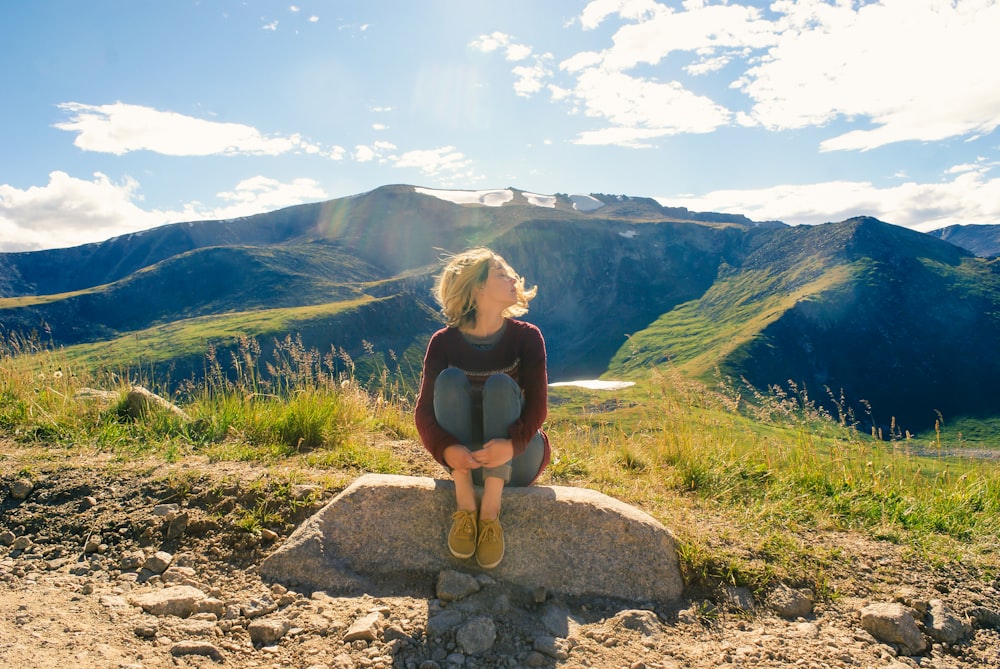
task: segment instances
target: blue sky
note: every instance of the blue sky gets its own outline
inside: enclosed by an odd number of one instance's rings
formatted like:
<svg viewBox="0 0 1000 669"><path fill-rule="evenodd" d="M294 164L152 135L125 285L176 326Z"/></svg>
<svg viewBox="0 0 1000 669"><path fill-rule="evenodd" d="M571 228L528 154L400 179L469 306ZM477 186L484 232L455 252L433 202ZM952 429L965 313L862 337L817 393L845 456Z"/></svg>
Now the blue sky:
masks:
<svg viewBox="0 0 1000 669"><path fill-rule="evenodd" d="M403 183L438 189L484 190L513 187L541 194L607 193L652 197L666 205L744 214L754 219L811 225L863 214L922 231L957 223L1000 223L1000 5L994 0L689 0L505 0L230 1L36 0L4 4L0 31L3 103L0 107L0 252L73 246L171 222L235 217L365 192L382 185Z"/></svg>

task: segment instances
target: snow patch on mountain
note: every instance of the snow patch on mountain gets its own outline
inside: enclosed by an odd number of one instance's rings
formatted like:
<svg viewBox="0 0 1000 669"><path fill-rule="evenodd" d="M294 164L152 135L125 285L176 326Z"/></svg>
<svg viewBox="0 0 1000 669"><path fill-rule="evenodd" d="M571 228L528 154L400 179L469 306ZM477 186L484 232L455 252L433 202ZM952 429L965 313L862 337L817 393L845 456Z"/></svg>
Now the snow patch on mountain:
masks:
<svg viewBox="0 0 1000 669"><path fill-rule="evenodd" d="M513 190L509 189L475 190L443 190L420 187L414 187L414 192L434 197L459 205L468 205L501 206L513 200L514 196ZM590 195L569 195L574 209L583 212L593 211L604 206L602 201ZM531 205L547 208L555 208L557 204L557 196L523 192L523 196Z"/></svg>
<svg viewBox="0 0 1000 669"><path fill-rule="evenodd" d="M515 195L511 189L470 191L466 190L443 190L415 187L415 192L435 197L457 204L477 204L496 207L512 200Z"/></svg>
<svg viewBox="0 0 1000 669"><path fill-rule="evenodd" d="M556 204L556 197L552 195L544 195L525 192L523 194L530 204L541 207L550 208L555 208Z"/></svg>
<svg viewBox="0 0 1000 669"><path fill-rule="evenodd" d="M575 209L579 211L586 212L593 211L604 206L604 203L600 200L589 195L571 195L570 198Z"/></svg>

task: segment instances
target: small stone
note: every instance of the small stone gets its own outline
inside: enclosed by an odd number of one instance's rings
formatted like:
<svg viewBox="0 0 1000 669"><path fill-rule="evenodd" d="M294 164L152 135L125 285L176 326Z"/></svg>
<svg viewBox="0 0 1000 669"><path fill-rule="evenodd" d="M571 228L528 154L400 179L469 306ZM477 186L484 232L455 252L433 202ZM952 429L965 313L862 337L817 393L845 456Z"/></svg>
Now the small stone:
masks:
<svg viewBox="0 0 1000 669"><path fill-rule="evenodd" d="M439 599L446 602L455 601L461 599L477 592L481 589L481 585L474 576L453 570L446 570L439 573L436 586L436 592Z"/></svg>
<svg viewBox="0 0 1000 669"><path fill-rule="evenodd" d="M381 613L373 612L355 621L345 634L344 639L345 643L357 641L371 642L377 639L378 635L381 630Z"/></svg>
<svg viewBox="0 0 1000 669"><path fill-rule="evenodd" d="M206 656L217 662L223 662L223 657L222 653L218 648L212 644L207 642L189 641L182 641L172 645L170 651L173 656L178 657L188 655Z"/></svg>
<svg viewBox="0 0 1000 669"><path fill-rule="evenodd" d="M548 636L537 636L533 642L533 648L534 650L557 660L566 660L569 656L570 645L566 640Z"/></svg>
<svg viewBox="0 0 1000 669"><path fill-rule="evenodd" d="M140 551L130 551L122 554L119 564L120 568L124 571L139 570L145 560L145 554Z"/></svg>
<svg viewBox="0 0 1000 669"><path fill-rule="evenodd" d="M433 615L428 619L426 632L429 637L433 638L442 636L462 623L464 619L463 615L460 611L449 609Z"/></svg>
<svg viewBox="0 0 1000 669"><path fill-rule="evenodd" d="M536 651L531 651L525 659L526 666L536 668L544 667L548 665L550 661L545 655Z"/></svg>
<svg viewBox="0 0 1000 669"><path fill-rule="evenodd" d="M164 517L172 513L178 513L181 507L177 504L158 504L153 509L153 515L159 517Z"/></svg>
<svg viewBox="0 0 1000 669"><path fill-rule="evenodd" d="M167 570L173 559L173 555L164 551L158 551L151 556L147 558L143 564L143 568L157 575L161 574Z"/></svg>
<svg viewBox="0 0 1000 669"><path fill-rule="evenodd" d="M628 610L620 612L613 617L610 622L613 627L620 627L640 632L644 636L650 636L654 635L662 630L662 624L655 612L646 610Z"/></svg>
<svg viewBox="0 0 1000 669"><path fill-rule="evenodd" d="M491 649L496 639L496 627L494 622L490 617L481 616L472 619L456 631L456 641L466 655L478 655Z"/></svg>
<svg viewBox="0 0 1000 669"><path fill-rule="evenodd" d="M10 484L10 494L13 499L18 500L24 500L34 491L34 484L28 479L22 478L16 480Z"/></svg>
<svg viewBox="0 0 1000 669"><path fill-rule="evenodd" d="M292 626L287 619L281 618L279 619L258 619L251 622L247 629L252 641L255 646L269 646L274 644L280 640L289 630Z"/></svg>
<svg viewBox="0 0 1000 669"><path fill-rule="evenodd" d="M135 596L130 600L134 605L139 606L146 612L156 616L175 616L181 618L186 618L197 612L199 603L208 597L200 590L190 586L172 586Z"/></svg>
<svg viewBox="0 0 1000 669"><path fill-rule="evenodd" d="M813 610L813 603L812 598L802 591L794 589L784 584L778 584L768 596L767 603L770 608L781 617L793 620L800 617L805 617L811 614Z"/></svg>
<svg viewBox="0 0 1000 669"><path fill-rule="evenodd" d="M253 619L267 615L276 611L278 607L276 603L268 593L255 598L251 599L249 603L241 607L241 613L245 618Z"/></svg>
<svg viewBox="0 0 1000 669"><path fill-rule="evenodd" d="M168 541L180 538L186 530L189 521L189 517L188 513L184 512L168 516L164 533L165 537Z"/></svg>
<svg viewBox="0 0 1000 669"><path fill-rule="evenodd" d="M953 613L948 608L941 600L935 599L929 602L929 609L924 619L926 632L931 638L940 643L954 644L964 639L973 632L970 624Z"/></svg>
<svg viewBox="0 0 1000 669"><path fill-rule="evenodd" d="M926 647L926 642L909 610L901 604L895 603L879 603L868 605L861 610L861 626L879 641L898 645L903 655L916 655L922 652Z"/></svg>
<svg viewBox="0 0 1000 669"><path fill-rule="evenodd" d="M8 530L4 530L3 532L0 532L0 545L7 546L11 546L14 542L17 536L12 532Z"/></svg>
<svg viewBox="0 0 1000 669"><path fill-rule="evenodd" d="M155 622L143 622L138 624L134 628L134 634L138 637L146 639L152 639L156 637L159 628Z"/></svg>

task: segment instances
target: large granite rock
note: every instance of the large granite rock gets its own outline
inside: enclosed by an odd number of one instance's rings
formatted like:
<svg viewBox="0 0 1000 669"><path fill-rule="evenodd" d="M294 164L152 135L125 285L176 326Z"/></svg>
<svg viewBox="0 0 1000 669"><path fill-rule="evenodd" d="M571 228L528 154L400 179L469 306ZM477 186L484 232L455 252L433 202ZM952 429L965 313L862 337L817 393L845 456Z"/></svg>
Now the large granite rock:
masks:
<svg viewBox="0 0 1000 669"><path fill-rule="evenodd" d="M446 539L455 505L453 483L429 478L370 474L361 477L296 530L291 537L260 565L263 578L310 590L323 590L335 595L388 594L401 590L433 593L434 580L443 569L480 571L474 560L455 560L447 550ZM501 519L505 533L506 553L501 565L487 572L494 578L531 590L542 588L549 592L572 596L602 596L637 601L668 602L679 598L683 588L673 535L649 514L593 490L558 486L505 489Z"/></svg>

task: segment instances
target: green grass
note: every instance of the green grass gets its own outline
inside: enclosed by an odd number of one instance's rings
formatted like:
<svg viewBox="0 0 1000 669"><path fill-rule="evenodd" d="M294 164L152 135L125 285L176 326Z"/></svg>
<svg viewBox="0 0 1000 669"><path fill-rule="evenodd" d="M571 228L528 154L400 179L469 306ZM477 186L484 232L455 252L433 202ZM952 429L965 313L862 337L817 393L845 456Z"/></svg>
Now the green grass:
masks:
<svg viewBox="0 0 1000 669"><path fill-rule="evenodd" d="M673 368L664 368L622 395L618 410L587 412L580 391L556 390L550 420L550 436L558 448L548 475L550 482L595 488L643 508L678 532L689 578L722 580L762 588L778 574L823 589L822 565L836 556L818 554L795 537L809 531L854 530L902 545L924 559L946 562L967 554L964 542L990 573L996 573L995 537L1000 530L1000 462L967 457L937 457L934 450L958 445L948 434L888 441L876 440L825 414L806 396L763 395L745 388L753 403L727 387L716 393L684 377ZM745 538L730 549L725 541L709 542L690 523L690 505L732 521ZM745 537L750 537L756 559L748 560Z"/></svg>
<svg viewBox="0 0 1000 669"><path fill-rule="evenodd" d="M644 375L650 367L666 360L697 377L708 376L718 364L800 301L838 287L849 279L852 267L844 265L813 277L803 277L798 273L787 275L775 275L768 271L748 271L718 280L701 299L683 304L664 314L644 330L631 336L628 345L623 347L611 361L610 368L629 376Z"/></svg>
<svg viewBox="0 0 1000 669"><path fill-rule="evenodd" d="M264 336L294 331L303 323L338 314L372 301L369 296L360 299L309 306L272 309L205 316L182 320L132 333L107 341L69 346L63 349L65 357L71 362L85 365L92 369L121 367L155 363L192 355L203 356L210 342L220 343L235 342L249 332Z"/></svg>
<svg viewBox="0 0 1000 669"><path fill-rule="evenodd" d="M1000 461L966 456L961 450L980 425L969 421L925 435L894 435L882 441L855 429L848 417L827 415L803 390L763 392L722 380L711 388L670 366L648 369L635 386L613 394L553 387L547 428L555 451L542 483L593 488L641 508L674 530L687 583L704 587L721 581L760 589L776 579L812 587L822 596L837 596L828 586L830 574L842 557L835 548L818 548L802 539L812 533L852 531L897 544L918 558L942 564L955 561L977 565L986 577L1000 572L994 541L1000 530ZM0 466L11 462L29 475L37 465L16 458L18 445L42 456L71 458L77 453L107 454L113 463L145 459L174 462L196 454L213 463L236 461L327 470L334 481L348 480L364 472L413 474L414 467L392 447L395 442L418 440L412 421L412 393L396 360L367 347L366 363L377 369L365 387L349 374L360 361L330 360L288 336L265 361L253 339L240 339L239 352L228 365L206 352L204 379L173 397L191 420L160 411L135 420L124 413L121 401L130 384L113 373L96 372L77 357L25 342L6 342L0 354ZM249 532L271 522L269 506L263 502L243 519ZM104 403L73 398L83 387L110 389L115 397Z"/></svg>

